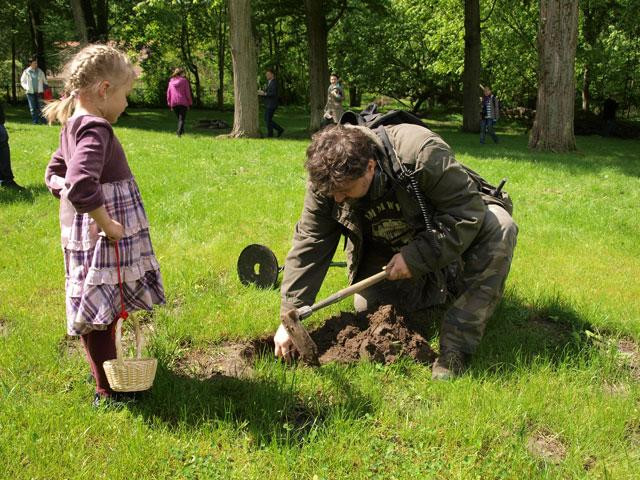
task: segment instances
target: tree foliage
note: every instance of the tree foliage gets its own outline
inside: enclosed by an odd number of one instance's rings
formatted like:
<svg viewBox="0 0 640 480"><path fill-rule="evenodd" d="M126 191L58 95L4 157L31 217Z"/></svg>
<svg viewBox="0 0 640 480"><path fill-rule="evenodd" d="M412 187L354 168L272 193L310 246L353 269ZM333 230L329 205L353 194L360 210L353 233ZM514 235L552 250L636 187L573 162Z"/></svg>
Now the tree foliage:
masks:
<svg viewBox="0 0 640 480"><path fill-rule="evenodd" d="M461 107L463 98L464 38L464 2L457 0L322 0L328 28L328 66L342 76L345 87L356 106L362 92L396 98L409 108L426 111L437 105L456 110ZM138 60L143 74L132 100L162 106L168 76L174 66L186 67L197 101L204 105L220 105L220 93L227 104L233 100L226 0L72 0L78 4L91 5L96 26L100 18L108 18L108 38L127 50ZM589 96L588 109L597 113L604 99L613 94L625 113L635 113L640 103L640 27L640 3L636 0L585 0L580 2L580 17L576 63L576 106L580 108L585 90ZM539 11L538 0L480 0L481 34L481 83L491 86L505 106L524 106L535 109L538 88L536 39ZM258 82L263 80L264 68L273 68L278 78L282 102L310 106L310 68L305 3L297 0L252 0L253 28L257 44ZM74 23L70 0L0 0L0 27L4 41L0 43L0 70L2 87L10 90L12 43L13 38L18 68L23 68L25 59L35 52L28 7L35 4L42 13L38 30L43 37L45 64L53 71L57 70L80 37ZM95 10L100 5L108 5L108 12L98 18Z"/></svg>

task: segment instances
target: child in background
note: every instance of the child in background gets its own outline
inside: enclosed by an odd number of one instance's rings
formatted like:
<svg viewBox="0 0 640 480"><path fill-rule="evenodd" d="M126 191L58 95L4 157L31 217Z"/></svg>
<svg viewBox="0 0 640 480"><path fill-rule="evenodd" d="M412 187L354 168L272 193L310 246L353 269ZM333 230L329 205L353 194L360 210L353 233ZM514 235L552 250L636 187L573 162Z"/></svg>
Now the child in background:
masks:
<svg viewBox="0 0 640 480"><path fill-rule="evenodd" d="M0 187L12 189L20 191L21 190L26 190L15 182L11 166L9 140L8 132L4 126L5 120L5 115L1 104L0 106Z"/></svg>
<svg viewBox="0 0 640 480"><path fill-rule="evenodd" d="M500 115L500 105L496 96L492 94L491 87L479 85L483 91L483 96L481 99L482 112L481 110L481 122L480 143L485 144L485 138L487 133L491 136L495 143L500 142L495 132L494 127Z"/></svg>
<svg viewBox="0 0 640 480"><path fill-rule="evenodd" d="M187 110L192 106L192 100L189 82L185 77L183 68L176 68L173 72L168 85L167 94L166 92L168 106L174 111L178 120L178 125L176 133L179 138L184 132L184 127Z"/></svg>
<svg viewBox="0 0 640 480"><path fill-rule="evenodd" d="M130 170L123 150L111 127L127 106L126 97L136 77L132 65L126 56L115 48L103 45L89 45L76 54L66 67L65 97L47 105L43 112L50 124L57 119L62 125L59 147L52 157L46 169L45 181L52 194L60 199L60 219L66 278L66 300L67 334L81 337L96 385L94 405L98 405L105 399L118 397L108 384L102 362L116 358L114 327L120 311L120 295L114 242L119 245L125 307L128 311L151 310L154 304L164 304L165 298L159 266L153 251L149 234L149 225L138 188Z"/></svg>

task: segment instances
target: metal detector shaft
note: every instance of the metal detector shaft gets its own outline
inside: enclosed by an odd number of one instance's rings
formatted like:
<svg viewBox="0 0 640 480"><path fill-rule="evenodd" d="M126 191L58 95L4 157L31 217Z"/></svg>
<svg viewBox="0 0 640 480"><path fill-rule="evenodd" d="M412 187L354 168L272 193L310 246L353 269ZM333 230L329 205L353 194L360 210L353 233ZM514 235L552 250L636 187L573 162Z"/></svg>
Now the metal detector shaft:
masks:
<svg viewBox="0 0 640 480"><path fill-rule="evenodd" d="M387 278L387 271L382 271L361 281L356 283L337 292L323 300L311 306L305 306L297 309L298 318L302 320L311 316L314 312L339 301L378 283Z"/></svg>
<svg viewBox="0 0 640 480"><path fill-rule="evenodd" d="M346 267L348 263L344 262L336 262L332 261L331 263L330 261L329 267ZM283 271L285 267L284 268L284 265L278 267L278 271L279 273Z"/></svg>

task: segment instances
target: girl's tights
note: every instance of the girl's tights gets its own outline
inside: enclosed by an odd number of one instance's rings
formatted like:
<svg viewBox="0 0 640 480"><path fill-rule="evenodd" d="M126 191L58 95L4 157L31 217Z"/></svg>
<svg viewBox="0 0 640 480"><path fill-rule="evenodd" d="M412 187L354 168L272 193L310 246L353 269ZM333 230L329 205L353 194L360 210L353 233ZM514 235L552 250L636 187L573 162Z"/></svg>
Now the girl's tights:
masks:
<svg viewBox="0 0 640 480"><path fill-rule="evenodd" d="M104 361L116 358L115 335L115 321L108 326L107 330L95 330L80 337L85 350L88 362L90 366L92 374L96 382L96 392L102 396L109 396L114 394L109 386L103 366Z"/></svg>

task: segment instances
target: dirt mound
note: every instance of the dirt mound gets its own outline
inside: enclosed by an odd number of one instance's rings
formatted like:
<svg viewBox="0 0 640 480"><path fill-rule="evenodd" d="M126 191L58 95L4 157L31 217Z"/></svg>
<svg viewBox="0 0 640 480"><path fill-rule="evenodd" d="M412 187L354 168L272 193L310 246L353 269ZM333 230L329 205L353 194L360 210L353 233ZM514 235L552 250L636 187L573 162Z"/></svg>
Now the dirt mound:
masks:
<svg viewBox="0 0 640 480"><path fill-rule="evenodd" d="M546 430L538 431L528 437L526 445L527 450L534 456L539 458L548 463L559 464L564 460L567 454L567 448L558 436Z"/></svg>
<svg viewBox="0 0 640 480"><path fill-rule="evenodd" d="M191 350L175 361L173 368L175 372L183 376L205 380L220 375L238 378L250 378L253 374L253 364L258 352L253 344L255 341L247 343L226 343L209 348L202 348Z"/></svg>
<svg viewBox="0 0 640 480"><path fill-rule="evenodd" d="M1 317L0 318L0 337L3 337L8 336L9 331L8 326L8 322L5 318Z"/></svg>
<svg viewBox="0 0 640 480"><path fill-rule="evenodd" d="M333 361L345 363L354 362L360 359L366 359L387 364L393 363L401 356L406 356L423 363L429 363L434 360L435 354L418 327L411 320L399 315L391 305L386 305L381 307L375 312L364 317L345 312L337 316L329 318L322 327L309 333L318 346L320 363L325 364Z"/></svg>
<svg viewBox="0 0 640 480"><path fill-rule="evenodd" d="M392 306L383 306L377 311L366 316L345 312L326 320L323 326L309 333L318 347L320 364L326 364L331 362L350 363L365 359L386 364L392 363L402 356L406 356L423 363L431 363L436 356L426 339L427 325L422 321L415 321L397 314ZM257 358L273 356L273 336L263 336L246 342L228 342L208 348L191 349L175 361L173 368L178 374L194 378L205 379L218 375L237 377L250 377L254 374L253 367Z"/></svg>

